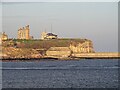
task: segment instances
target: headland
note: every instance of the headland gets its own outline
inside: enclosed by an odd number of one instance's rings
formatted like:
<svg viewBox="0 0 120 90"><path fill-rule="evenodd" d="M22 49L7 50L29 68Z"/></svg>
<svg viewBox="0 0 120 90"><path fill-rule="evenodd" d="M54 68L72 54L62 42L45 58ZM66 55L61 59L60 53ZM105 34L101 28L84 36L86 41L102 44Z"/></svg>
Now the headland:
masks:
<svg viewBox="0 0 120 90"><path fill-rule="evenodd" d="M1 56L1 60L5 61L8 60L17 60L21 61L32 60L49 59L66 60L85 59L107 59L112 58L116 59L120 58L120 54L116 52L95 52L94 50L92 41L87 39L60 39L42 40L26 40L15 39L11 40L8 40L2 41L2 46L0 56Z"/></svg>
<svg viewBox="0 0 120 90"><path fill-rule="evenodd" d="M16 38L12 39L8 38L8 35L4 32L0 34L0 54L1 60L30 60L35 59L33 60L46 59L53 59L66 60L83 59L98 59L113 58L117 59L120 58L120 53L116 52L95 52L94 47L92 40L87 39L75 38L62 38L58 37L58 35L52 33L42 32L41 34L41 38L39 39L34 39L34 37L30 35L30 29L29 25L26 26L22 28L19 28L17 34L17 40Z"/></svg>

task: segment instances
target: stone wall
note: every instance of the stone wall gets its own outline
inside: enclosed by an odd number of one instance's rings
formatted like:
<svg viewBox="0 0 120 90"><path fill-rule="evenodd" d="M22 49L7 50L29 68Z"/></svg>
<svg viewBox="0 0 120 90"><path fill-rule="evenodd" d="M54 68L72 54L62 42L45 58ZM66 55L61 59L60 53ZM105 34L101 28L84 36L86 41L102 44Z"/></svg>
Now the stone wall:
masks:
<svg viewBox="0 0 120 90"><path fill-rule="evenodd" d="M73 53L72 55L73 57L84 58L120 58L120 53L114 52L111 53L107 52L99 52L95 53Z"/></svg>
<svg viewBox="0 0 120 90"><path fill-rule="evenodd" d="M49 57L62 57L60 58L65 57L63 58L68 57L71 55L71 50L67 47L52 47L46 51L46 55Z"/></svg>
<svg viewBox="0 0 120 90"><path fill-rule="evenodd" d="M93 45L92 41L88 40L85 41L81 43L79 41L78 43L74 42L71 42L70 47L69 47L73 53L90 53L94 52Z"/></svg>
<svg viewBox="0 0 120 90"><path fill-rule="evenodd" d="M93 53L94 52L93 47L92 41L88 40L84 40L83 42L71 42L70 46L66 47L52 47L47 50L46 53L47 56L56 57L54 56L61 57L68 57L75 53Z"/></svg>

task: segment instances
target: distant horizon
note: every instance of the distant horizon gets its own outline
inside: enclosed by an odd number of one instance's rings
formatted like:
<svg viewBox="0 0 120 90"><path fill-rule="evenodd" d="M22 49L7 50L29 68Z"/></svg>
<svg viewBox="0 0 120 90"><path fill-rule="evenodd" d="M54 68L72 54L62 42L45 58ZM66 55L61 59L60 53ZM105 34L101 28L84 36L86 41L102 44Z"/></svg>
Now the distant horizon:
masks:
<svg viewBox="0 0 120 90"><path fill-rule="evenodd" d="M31 3L24 3L26 2L20 3L15 2L11 3L4 3L6 2L2 3L2 18L3 32L7 33L9 38L17 38L17 32L20 27L23 27L27 25L30 25L30 35L34 37L34 39L40 39L41 35L41 32L45 31L47 32L51 32L51 23L52 25L52 33L56 34L61 38L73 38L88 39L92 41L94 45L95 51L100 52L118 52L118 3L116 2L51 2Z"/></svg>

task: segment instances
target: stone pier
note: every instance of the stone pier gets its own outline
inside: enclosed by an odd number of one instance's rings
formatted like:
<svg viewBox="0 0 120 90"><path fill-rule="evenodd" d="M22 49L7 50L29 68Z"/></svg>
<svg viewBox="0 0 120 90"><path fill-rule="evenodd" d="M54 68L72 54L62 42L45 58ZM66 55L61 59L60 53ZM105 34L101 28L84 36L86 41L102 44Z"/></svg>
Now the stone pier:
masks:
<svg viewBox="0 0 120 90"><path fill-rule="evenodd" d="M120 53L114 52L108 53L110 52L98 52L94 53L73 53L72 55L73 57L82 58L120 58Z"/></svg>

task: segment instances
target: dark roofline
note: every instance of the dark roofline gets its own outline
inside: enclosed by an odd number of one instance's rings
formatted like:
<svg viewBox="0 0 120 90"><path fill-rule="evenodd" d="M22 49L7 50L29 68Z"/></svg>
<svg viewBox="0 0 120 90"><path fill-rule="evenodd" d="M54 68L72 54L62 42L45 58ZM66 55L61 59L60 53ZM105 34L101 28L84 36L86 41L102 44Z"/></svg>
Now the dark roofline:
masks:
<svg viewBox="0 0 120 90"><path fill-rule="evenodd" d="M52 33L47 33L48 36L58 36Z"/></svg>

